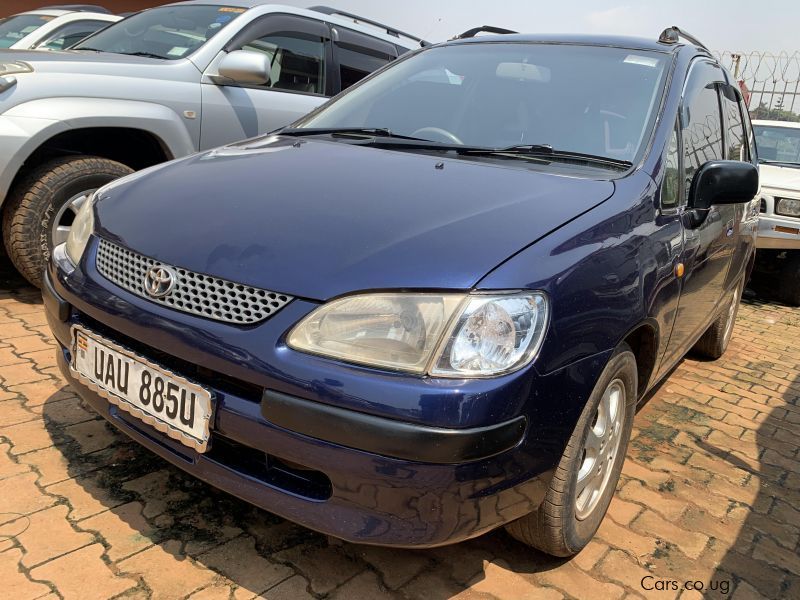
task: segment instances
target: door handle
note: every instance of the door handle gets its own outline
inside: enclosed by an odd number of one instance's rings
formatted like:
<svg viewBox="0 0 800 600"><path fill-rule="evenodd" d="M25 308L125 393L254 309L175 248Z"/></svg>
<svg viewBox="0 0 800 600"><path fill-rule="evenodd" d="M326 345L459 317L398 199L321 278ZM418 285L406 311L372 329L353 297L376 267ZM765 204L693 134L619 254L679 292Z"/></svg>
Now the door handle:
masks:
<svg viewBox="0 0 800 600"><path fill-rule="evenodd" d="M733 235L734 231L734 221L735 220L731 219L726 223L726 235L727 237L731 237Z"/></svg>

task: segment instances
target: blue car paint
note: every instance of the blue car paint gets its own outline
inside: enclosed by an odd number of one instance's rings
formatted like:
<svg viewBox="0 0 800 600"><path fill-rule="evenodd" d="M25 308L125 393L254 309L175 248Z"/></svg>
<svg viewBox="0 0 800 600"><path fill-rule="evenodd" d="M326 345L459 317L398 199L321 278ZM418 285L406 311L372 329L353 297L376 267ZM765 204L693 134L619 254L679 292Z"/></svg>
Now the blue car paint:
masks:
<svg viewBox="0 0 800 600"><path fill-rule="evenodd" d="M655 363L640 392L653 385L690 348L713 317L723 295L744 273L754 244L749 231L734 231L732 246L709 251L717 218L687 241L681 215L657 211L664 150L679 108L681 85L670 84L649 149L640 165L626 173L601 172L580 178L505 165L471 162L307 140L298 146L280 138L257 150L235 149L191 157L114 186L97 206L97 234L166 262L298 296L298 300L258 326L237 328L170 310L123 291L100 276L94 266L97 239L93 238L77 270L51 262L50 274L56 293L74 307L67 323L48 312L48 321L61 346L58 363L72 384L98 411L143 445L204 480L282 516L347 540L399 546L433 546L471 538L537 508L593 385L618 343L639 327L655 332ZM70 325L80 323L142 350L157 349L211 371L305 399L413 423L455 428L494 424L523 413L529 424L521 444L501 455L464 464L438 465L401 461L326 443L278 428L261 417L258 402L227 392L212 379L204 381L216 394L214 434L327 474L332 484L332 496L322 502L279 489L199 455L138 423L74 380L67 369ZM493 380L443 381L359 367L292 351L285 346L286 331L325 299L362 290L387 289L541 289L552 298L551 321L542 351L533 366ZM681 46L674 50L673 77L681 81L697 49ZM696 320L678 318L682 306L689 314L695 301L708 306ZM388 215L374 207L375 197L391 199ZM688 276L682 281L673 272L678 261L686 263ZM693 277L696 284L689 300L680 294ZM720 289L711 295L701 283L720 281ZM730 249L736 261L713 262ZM264 211L259 204L272 197L274 211ZM616 43L605 38L584 43Z"/></svg>
<svg viewBox="0 0 800 600"><path fill-rule="evenodd" d="M111 189L96 205L98 234L129 248L146 247L148 255L160 261L245 284L319 301L363 289L470 289L486 273L524 245L606 200L613 193L614 183L520 169L515 165L484 163L361 147L329 141L273 138L263 142L225 148L184 159L178 167L164 168ZM185 185L186 180L202 182L198 187ZM607 177L607 172L598 170L597 177ZM556 205L548 200L558 196Z"/></svg>

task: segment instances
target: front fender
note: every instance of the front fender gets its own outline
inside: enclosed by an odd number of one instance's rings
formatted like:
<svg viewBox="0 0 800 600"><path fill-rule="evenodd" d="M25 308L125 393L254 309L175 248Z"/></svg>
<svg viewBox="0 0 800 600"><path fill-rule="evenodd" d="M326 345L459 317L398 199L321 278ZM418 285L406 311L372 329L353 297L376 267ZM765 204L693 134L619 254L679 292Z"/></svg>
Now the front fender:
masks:
<svg viewBox="0 0 800 600"><path fill-rule="evenodd" d="M137 101L73 97L40 99L20 104L0 115L0 203L5 197L20 168L36 149L55 136L66 131L99 127L129 128L145 131L156 137L173 157L181 157L195 152L198 140L193 139L183 121L183 117L163 105Z"/></svg>

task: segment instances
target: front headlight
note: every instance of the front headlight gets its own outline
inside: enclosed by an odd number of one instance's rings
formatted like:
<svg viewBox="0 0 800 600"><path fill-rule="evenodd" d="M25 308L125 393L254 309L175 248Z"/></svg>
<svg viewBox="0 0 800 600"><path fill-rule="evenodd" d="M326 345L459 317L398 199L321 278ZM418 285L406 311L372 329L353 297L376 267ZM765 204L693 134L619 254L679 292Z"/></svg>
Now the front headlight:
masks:
<svg viewBox="0 0 800 600"><path fill-rule="evenodd" d="M775 213L783 216L800 217L800 200L794 199L781 198L776 200L775 209Z"/></svg>
<svg viewBox="0 0 800 600"><path fill-rule="evenodd" d="M0 61L0 76L12 75L16 74L33 72L32 66L25 62L21 61Z"/></svg>
<svg viewBox="0 0 800 600"><path fill-rule="evenodd" d="M94 206L96 194L91 194L81 206L78 211L73 221L66 243L66 253L72 263L77 266L82 256L91 235L94 229Z"/></svg>
<svg viewBox="0 0 800 600"><path fill-rule="evenodd" d="M516 370L530 363L541 346L548 317L548 305L545 295L539 292L476 294L381 293L356 295L332 301L311 313L290 332L286 343L293 349L349 362L440 377L467 378L494 376Z"/></svg>

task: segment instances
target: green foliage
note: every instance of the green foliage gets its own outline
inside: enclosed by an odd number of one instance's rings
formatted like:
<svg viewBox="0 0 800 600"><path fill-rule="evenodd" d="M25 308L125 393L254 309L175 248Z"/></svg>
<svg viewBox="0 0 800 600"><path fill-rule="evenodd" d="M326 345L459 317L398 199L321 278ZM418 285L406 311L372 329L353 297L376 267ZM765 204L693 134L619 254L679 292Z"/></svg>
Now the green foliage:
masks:
<svg viewBox="0 0 800 600"><path fill-rule="evenodd" d="M751 111L751 118L761 120L772 120L781 121L800 122L800 115L783 108L783 101L782 97L773 108L768 108L763 101L759 103L758 107Z"/></svg>

